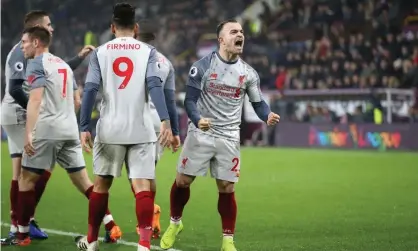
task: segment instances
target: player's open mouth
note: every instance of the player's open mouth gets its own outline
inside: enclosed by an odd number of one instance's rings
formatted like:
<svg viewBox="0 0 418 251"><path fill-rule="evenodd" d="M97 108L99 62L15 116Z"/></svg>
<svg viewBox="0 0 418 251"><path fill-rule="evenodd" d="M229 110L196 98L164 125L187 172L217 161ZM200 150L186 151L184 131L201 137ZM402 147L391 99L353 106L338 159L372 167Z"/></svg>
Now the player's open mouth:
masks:
<svg viewBox="0 0 418 251"><path fill-rule="evenodd" d="M242 47L243 43L243 41L241 40L239 40L235 42L235 46L238 47Z"/></svg>

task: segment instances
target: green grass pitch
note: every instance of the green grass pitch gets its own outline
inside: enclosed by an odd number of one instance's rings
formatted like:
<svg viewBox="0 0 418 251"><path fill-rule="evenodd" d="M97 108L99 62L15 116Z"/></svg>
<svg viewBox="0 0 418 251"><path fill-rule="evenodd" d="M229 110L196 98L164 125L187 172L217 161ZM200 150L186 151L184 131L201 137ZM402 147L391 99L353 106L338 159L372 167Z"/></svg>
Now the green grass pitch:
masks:
<svg viewBox="0 0 418 251"><path fill-rule="evenodd" d="M235 239L238 250L243 251L387 251L418 251L418 153L393 153L375 152L251 148L243 148L242 153L241 180L237 185L238 217ZM191 188L191 198L185 210L183 220L185 227L174 247L182 251L205 251L220 250L221 238L221 227L217 207L217 192L214 180L207 178L198 178ZM56 168L37 210L37 219L42 227L67 232L85 233L87 229L87 201L72 185L62 168ZM135 231L136 220L134 212L134 200L125 176L116 180L111 191L110 208L116 221L121 227L124 233L123 240L134 243L138 240ZM156 201L162 208L161 224L164 231L169 221L169 194L171 185L174 179L177 155L166 152L157 168L158 188ZM4 247L4 250L51 251L72 251L76 250L72 237L51 234L47 241L34 241L32 245L24 248ZM2 143L1 167L2 222L9 222L9 192L11 173L11 163L8 153L7 145ZM101 251L113 250L124 251L137 249L133 246L101 244ZM89 170L91 170L91 156L85 155ZM8 227L2 226L2 236L7 235ZM158 246L159 241L153 241L153 245Z"/></svg>

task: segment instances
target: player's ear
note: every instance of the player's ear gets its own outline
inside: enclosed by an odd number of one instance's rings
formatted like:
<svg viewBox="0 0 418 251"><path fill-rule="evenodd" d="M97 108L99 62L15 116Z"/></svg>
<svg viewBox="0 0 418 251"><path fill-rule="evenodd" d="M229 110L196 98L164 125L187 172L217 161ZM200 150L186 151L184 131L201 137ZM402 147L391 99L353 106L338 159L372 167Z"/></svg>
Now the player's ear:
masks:
<svg viewBox="0 0 418 251"><path fill-rule="evenodd" d="M140 28L138 23L135 23L134 30L135 38L138 36L139 32L139 30Z"/></svg>
<svg viewBox="0 0 418 251"><path fill-rule="evenodd" d="M39 45L40 44L38 39L34 38L36 39L33 39L33 43L35 48L37 48Z"/></svg>
<svg viewBox="0 0 418 251"><path fill-rule="evenodd" d="M218 41L219 45L223 42L223 38L222 37L218 37Z"/></svg>
<svg viewBox="0 0 418 251"><path fill-rule="evenodd" d="M111 24L111 30L112 34L115 34L116 32L115 25L113 24Z"/></svg>

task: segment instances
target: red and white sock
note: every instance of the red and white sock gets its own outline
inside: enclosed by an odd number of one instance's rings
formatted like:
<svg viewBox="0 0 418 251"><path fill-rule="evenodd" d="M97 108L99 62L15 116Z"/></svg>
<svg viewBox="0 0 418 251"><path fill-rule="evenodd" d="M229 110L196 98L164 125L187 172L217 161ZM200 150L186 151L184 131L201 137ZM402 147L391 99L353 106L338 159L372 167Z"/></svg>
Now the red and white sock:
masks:
<svg viewBox="0 0 418 251"><path fill-rule="evenodd" d="M103 224L105 225L105 229L109 231L115 226L117 225L115 223L113 217L108 209L106 211L105 217L103 219Z"/></svg>
<svg viewBox="0 0 418 251"><path fill-rule="evenodd" d="M150 249L151 244L152 228L152 223L154 211L154 200L152 194L152 192L148 191L143 191L135 194L136 200L136 213L138 224L140 234L139 245Z"/></svg>
<svg viewBox="0 0 418 251"><path fill-rule="evenodd" d="M190 197L190 187L184 188L178 187L176 183L176 181L174 181L174 182L171 189L170 196L170 217L171 215L170 222L178 225L181 221L182 215L184 208L188 201Z"/></svg>
<svg viewBox="0 0 418 251"><path fill-rule="evenodd" d="M105 215L103 218L103 222L107 231L110 231L116 224L110 211L107 207ZM94 186L93 185L87 189L84 194L89 199L90 199L90 195L92 194Z"/></svg>
<svg viewBox="0 0 418 251"><path fill-rule="evenodd" d="M34 210L36 202L35 193L32 189L31 191L19 191L18 200L18 212L17 216L18 222L18 238L22 240L26 238L29 234L29 224L30 218Z"/></svg>
<svg viewBox="0 0 418 251"><path fill-rule="evenodd" d="M105 215L107 206L108 206L108 200L109 194L107 193L101 193L91 192L89 202L88 227L89 225L88 230L87 240L90 244L91 243L98 240L99 231L101 223Z"/></svg>
<svg viewBox="0 0 418 251"><path fill-rule="evenodd" d="M232 238L234 234L237 214L237 206L234 193L219 193L218 204L218 211L221 217L222 222L223 236L226 237L230 237Z"/></svg>
<svg viewBox="0 0 418 251"><path fill-rule="evenodd" d="M18 199L19 189L18 182L17 180L13 180L11 181L10 196L10 201L11 209L10 213L11 217L11 221L10 232L15 233L19 230L17 228L17 224L18 218L17 220L18 208Z"/></svg>

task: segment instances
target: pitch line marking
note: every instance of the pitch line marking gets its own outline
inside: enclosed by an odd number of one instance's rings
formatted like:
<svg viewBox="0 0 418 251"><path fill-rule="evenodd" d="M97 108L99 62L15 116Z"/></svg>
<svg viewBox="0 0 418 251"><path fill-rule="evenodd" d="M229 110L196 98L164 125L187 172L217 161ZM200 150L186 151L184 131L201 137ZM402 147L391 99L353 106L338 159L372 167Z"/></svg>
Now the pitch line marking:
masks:
<svg viewBox="0 0 418 251"><path fill-rule="evenodd" d="M82 236L83 234L58 230L53 229L41 228L43 230L49 234L73 237ZM136 242L130 242L122 240L118 240L117 244L128 246L132 246L137 247L138 243ZM151 245L151 250L165 250L160 247L159 246ZM1 222L1 226L10 227L10 224ZM168 251L181 251L183 250L176 249L170 248L172 249L168 249ZM103 241L103 239L101 236L98 240Z"/></svg>

